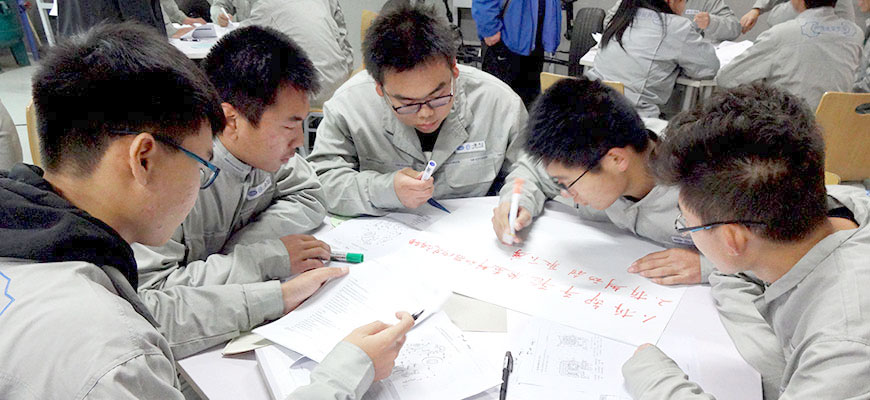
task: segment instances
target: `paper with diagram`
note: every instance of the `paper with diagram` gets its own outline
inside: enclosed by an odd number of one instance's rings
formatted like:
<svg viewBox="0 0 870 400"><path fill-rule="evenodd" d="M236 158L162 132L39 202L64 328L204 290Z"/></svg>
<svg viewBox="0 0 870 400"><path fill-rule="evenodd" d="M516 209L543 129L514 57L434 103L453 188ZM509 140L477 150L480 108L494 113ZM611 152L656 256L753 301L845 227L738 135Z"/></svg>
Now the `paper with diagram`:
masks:
<svg viewBox="0 0 870 400"><path fill-rule="evenodd" d="M254 332L273 342L295 351L318 362L322 361L328 352L354 329L376 320L391 323L397 322L395 311L406 311L412 313L427 310L418 320L418 322L437 311L449 295L448 291L428 285L408 271L381 264L375 261L367 261L363 264L350 268L348 275L326 284L295 310L278 320L255 329Z"/></svg>
<svg viewBox="0 0 870 400"><path fill-rule="evenodd" d="M373 384L362 399L367 400L439 400L464 399L500 384L500 370L489 367L478 359L465 341L461 331L453 325L444 313L436 313L409 333L389 378ZM259 364L273 398L282 400L295 389L310 382L310 373L317 364L306 358L300 359L297 353L275 346L255 350Z"/></svg>

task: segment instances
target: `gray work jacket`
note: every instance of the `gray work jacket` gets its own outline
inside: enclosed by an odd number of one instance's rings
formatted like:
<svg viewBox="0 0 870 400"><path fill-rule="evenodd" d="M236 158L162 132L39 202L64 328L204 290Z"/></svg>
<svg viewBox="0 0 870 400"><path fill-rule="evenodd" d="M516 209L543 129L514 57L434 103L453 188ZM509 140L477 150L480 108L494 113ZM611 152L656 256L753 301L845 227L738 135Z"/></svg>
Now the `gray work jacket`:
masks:
<svg viewBox="0 0 870 400"><path fill-rule="evenodd" d="M678 75L684 75L696 79L712 78L719 69L719 62L714 47L709 41L705 41L693 27L692 22L684 17L671 14L658 13L649 9L641 8L630 26L625 30L622 40L622 46L614 40L600 50L595 59L594 66L586 71L586 75L592 79L622 82L625 86L625 96L642 117L658 118L660 113L659 107L667 102L673 91Z"/></svg>
<svg viewBox="0 0 870 400"><path fill-rule="evenodd" d="M780 386L774 394L765 393L765 398L796 399L866 399L870 391L870 320L870 297L866 296L866 289L870 284L870 263L866 260L870 250L870 198L863 189L841 186L828 186L828 194L852 212L860 228L836 232L821 240L777 281L756 291L746 290L734 298L752 301L757 312L770 328L767 332L757 326L757 320L750 315L738 310L739 305L732 306L729 323L739 325L741 320L732 318L741 314L747 317L749 331L764 336L748 350L761 351L746 360L782 356L782 361L772 360L771 365L782 365ZM714 398L688 379L676 364L655 347L649 347L628 360L623 368L627 388L635 399L708 399ZM748 349L740 348L747 340L736 340L735 344L746 359ZM782 351L757 346L775 344Z"/></svg>
<svg viewBox="0 0 870 400"><path fill-rule="evenodd" d="M757 8L764 13L768 13L767 22L771 27L784 22L795 19L798 15L798 13L791 4L789 0L756 0L752 8ZM836 15L849 21L856 22L856 17L854 5L852 0L838 0L834 8Z"/></svg>
<svg viewBox="0 0 870 400"><path fill-rule="evenodd" d="M365 70L351 78L324 107L325 118L318 129L318 136L312 153L308 158L323 184L328 211L341 215L380 215L402 207L393 185L395 172L407 166L421 172L428 161L424 155L415 129L400 122L385 99L377 94L374 80ZM459 65L459 74L454 87L454 101L450 112L442 124L431 157L437 164L433 177L435 186L433 199L486 196L499 176L505 177L516 161L524 141L519 138L527 120L527 113L521 99L505 84L493 76L471 67Z"/></svg>
<svg viewBox="0 0 870 400"><path fill-rule="evenodd" d="M259 25L273 28L286 34L304 49L317 71L321 89L311 100L311 107L318 108L333 95L334 91L348 79L353 69L353 54L343 13L338 0L259 0L253 5L249 16L242 25Z"/></svg>
<svg viewBox="0 0 870 400"><path fill-rule="evenodd" d="M194 207L166 245L157 248L134 243L133 247L138 265L140 296L161 325L161 331L168 339L177 357L182 358L233 338L241 331L247 331L263 322L283 316L283 300L278 279L288 277L290 273L289 255L279 237L310 230L320 225L325 215L320 186L313 171L303 158L295 156L275 174L253 168L234 157L217 138L215 142L213 163L222 170L211 187L200 192Z"/></svg>
<svg viewBox="0 0 870 400"><path fill-rule="evenodd" d="M220 15L223 14L223 10L226 10L228 14L232 15L232 22L240 22L246 20L250 17L252 8L254 7L258 0L214 0L211 5L210 10L211 20L216 23Z"/></svg>
<svg viewBox="0 0 870 400"><path fill-rule="evenodd" d="M692 22L695 15L701 12L706 12L710 14L710 21L707 29L700 29L693 21L692 25L705 39L715 42L718 42L735 39L741 34L742 28L737 17L727 4L722 0L687 0L685 10L683 15ZM622 0L618 0L607 12L604 22L605 28L620 6Z"/></svg>
<svg viewBox="0 0 870 400"><path fill-rule="evenodd" d="M863 31L853 22L837 17L832 7L821 7L806 10L795 19L777 25L762 33L753 45L720 70L716 78L717 86L729 88L759 80L781 87L802 98L815 110L823 94L828 91L848 92L852 90L857 70L861 61Z"/></svg>

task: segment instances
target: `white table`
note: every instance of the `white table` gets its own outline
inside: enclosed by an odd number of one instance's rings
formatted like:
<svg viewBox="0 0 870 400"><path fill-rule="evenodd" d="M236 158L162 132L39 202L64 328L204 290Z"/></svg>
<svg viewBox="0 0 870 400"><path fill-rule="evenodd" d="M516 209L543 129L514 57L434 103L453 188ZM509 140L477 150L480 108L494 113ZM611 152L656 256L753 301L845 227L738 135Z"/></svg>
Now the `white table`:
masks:
<svg viewBox="0 0 870 400"><path fill-rule="evenodd" d="M709 98L712 94L715 87L717 86L715 80L711 79L706 79L700 80L682 76L678 76L676 83L686 87L682 103L681 110L685 111L689 109L699 101ZM594 60L598 52L598 47L592 47L580 60L580 64L589 68L594 65Z"/></svg>
<svg viewBox="0 0 870 400"><path fill-rule="evenodd" d="M209 25L214 25L215 31L218 37L207 39L202 39L195 41L187 41L175 38L170 38L169 42L184 53L189 59L196 60L202 59L206 57L210 50L219 39L234 28L220 26L215 24L209 23Z"/></svg>
<svg viewBox="0 0 870 400"><path fill-rule="evenodd" d="M671 355L679 362L678 354L686 354L686 347L693 343L698 345L694 355L688 356L707 368L691 378L698 380L706 390L714 394L721 400L736 399L749 400L753 397L746 393L757 393L760 399L761 382L756 372L739 356L720 321L710 296L710 288L705 286L689 287L658 343L662 350ZM222 344L196 355L178 361L180 372L203 397L214 400L223 399L246 400L270 400L270 395L260 372L253 352L235 356L221 357ZM576 219L570 206L552 201L547 203L547 211L549 215ZM496 198L486 198L443 200L442 204L451 209L482 202L496 203ZM474 316L474 308L460 311L469 315ZM330 229L321 226L321 231Z"/></svg>

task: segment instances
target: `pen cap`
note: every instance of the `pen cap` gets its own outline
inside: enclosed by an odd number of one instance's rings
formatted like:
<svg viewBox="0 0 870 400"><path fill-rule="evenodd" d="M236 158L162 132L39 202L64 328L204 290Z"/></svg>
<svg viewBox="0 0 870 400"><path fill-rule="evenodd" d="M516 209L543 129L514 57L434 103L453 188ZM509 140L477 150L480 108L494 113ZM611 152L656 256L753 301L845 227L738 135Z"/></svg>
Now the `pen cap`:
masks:
<svg viewBox="0 0 870 400"><path fill-rule="evenodd" d="M361 253L347 253L346 256L347 262L352 263L359 263L363 262L365 256Z"/></svg>

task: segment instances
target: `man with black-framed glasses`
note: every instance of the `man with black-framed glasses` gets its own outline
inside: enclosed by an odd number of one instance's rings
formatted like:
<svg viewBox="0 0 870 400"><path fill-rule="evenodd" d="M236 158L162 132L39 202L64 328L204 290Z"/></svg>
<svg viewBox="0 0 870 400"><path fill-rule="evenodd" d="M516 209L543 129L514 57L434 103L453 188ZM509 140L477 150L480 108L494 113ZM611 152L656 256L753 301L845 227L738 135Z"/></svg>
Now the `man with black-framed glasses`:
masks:
<svg viewBox="0 0 870 400"><path fill-rule="evenodd" d="M323 184L328 211L342 215L382 215L396 209L414 209L433 199L481 196L496 193L519 154L521 144L519 139L528 115L519 96L495 77L473 68L456 64L456 52L451 31L429 8L405 6L378 17L368 30L363 45L366 70L349 79L324 106L324 120L318 128L314 149L309 158ZM421 181L422 172L430 160L437 165L430 179Z"/></svg>
<svg viewBox="0 0 870 400"><path fill-rule="evenodd" d="M720 318L742 357L761 373L765 399L864 399L870 391L870 300L866 289L870 284L870 199L863 188L824 185L825 143L810 109L802 99L777 87L758 83L715 94L709 101L675 117L654 156L651 170L659 182L677 187L682 215L677 222L707 258L714 261L719 271L711 277L712 291ZM654 345L644 343L622 367L627 389L634 398L669 399L709 399L713 397L688 378L678 365ZM738 278L752 273L759 282Z"/></svg>
<svg viewBox="0 0 870 400"><path fill-rule="evenodd" d="M650 254L625 267L630 272L639 274L661 284L690 284L706 282L714 266L698 254L690 240L675 232L673 224L678 213L675 190L671 187L656 185L648 166L648 158L658 142L657 135L645 127L647 121L640 118L637 113L620 94L600 83L583 78L561 80L540 96L531 112L526 153L508 177L502 190L500 204L493 212L493 229L501 241L511 238L510 244L519 244L525 235L505 236L509 229L510 184L517 178L525 179L515 231L522 232L543 209L544 202L559 195L572 200L581 218L610 222L639 236L653 240L669 249Z"/></svg>

